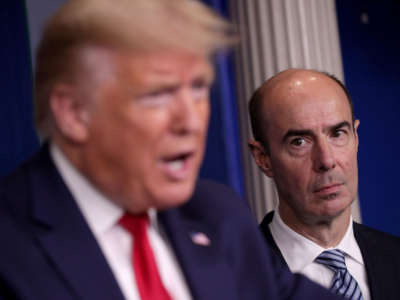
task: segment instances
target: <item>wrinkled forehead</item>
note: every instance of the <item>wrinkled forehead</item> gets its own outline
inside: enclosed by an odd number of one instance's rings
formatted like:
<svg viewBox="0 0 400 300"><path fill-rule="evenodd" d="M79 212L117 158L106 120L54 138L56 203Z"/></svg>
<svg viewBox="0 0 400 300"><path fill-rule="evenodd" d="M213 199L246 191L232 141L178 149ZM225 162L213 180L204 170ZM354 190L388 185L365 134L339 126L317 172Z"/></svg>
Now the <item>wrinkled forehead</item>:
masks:
<svg viewBox="0 0 400 300"><path fill-rule="evenodd" d="M134 51L96 47L89 47L82 52L80 79L77 84L93 98L104 88L117 85L122 92L138 94L160 89L173 88L188 84L211 85L214 78L214 70L212 65L208 56L197 54L187 51L164 51L164 50L148 52Z"/></svg>
<svg viewBox="0 0 400 300"><path fill-rule="evenodd" d="M103 78L108 78L112 75L118 73L128 72L133 70L138 71L138 75L146 75L139 71L150 70L161 75L173 74L176 70L189 72L189 71L198 72L205 72L212 77L213 73L213 66L209 56L188 51L184 51L173 49L163 49L152 51L139 51L122 49L92 45L81 48L79 59L81 71L100 79Z"/></svg>
<svg viewBox="0 0 400 300"><path fill-rule="evenodd" d="M265 96L266 100L263 109L268 122L269 128L279 126L280 128L293 127L300 129L309 129L316 127L329 126L339 122L346 121L351 124L351 109L345 93L339 85L327 76L314 72L295 72L276 78L265 90Z"/></svg>

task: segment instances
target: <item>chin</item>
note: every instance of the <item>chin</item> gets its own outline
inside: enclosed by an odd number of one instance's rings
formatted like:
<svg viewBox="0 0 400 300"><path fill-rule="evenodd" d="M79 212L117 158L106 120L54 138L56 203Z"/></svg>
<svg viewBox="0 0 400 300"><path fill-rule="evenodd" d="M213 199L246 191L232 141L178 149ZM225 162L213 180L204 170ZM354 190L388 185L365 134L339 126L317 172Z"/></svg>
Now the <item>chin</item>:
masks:
<svg viewBox="0 0 400 300"><path fill-rule="evenodd" d="M327 220L331 220L335 219L341 215L347 210L348 206L341 205L339 206L331 207L327 208L320 214L323 218Z"/></svg>
<svg viewBox="0 0 400 300"><path fill-rule="evenodd" d="M189 201L189 200L193 194L194 190L195 182L189 182L177 184L172 185L174 186L169 186L163 189L159 189L156 197L155 206L158 209L166 209L176 207L181 205Z"/></svg>
<svg viewBox="0 0 400 300"><path fill-rule="evenodd" d="M326 197L325 196L322 203L320 203L322 206L322 211L326 212L326 214L331 215L335 215L339 214L345 210L350 206L352 202L350 198L346 195L338 194L333 194Z"/></svg>

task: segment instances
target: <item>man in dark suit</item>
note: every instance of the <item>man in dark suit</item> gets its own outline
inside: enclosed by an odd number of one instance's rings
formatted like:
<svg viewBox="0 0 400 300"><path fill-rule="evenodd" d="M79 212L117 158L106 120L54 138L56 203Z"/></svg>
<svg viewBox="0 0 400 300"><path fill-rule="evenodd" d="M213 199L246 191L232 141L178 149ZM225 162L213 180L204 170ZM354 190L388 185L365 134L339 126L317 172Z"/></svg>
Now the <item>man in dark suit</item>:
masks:
<svg viewBox="0 0 400 300"><path fill-rule="evenodd" d="M400 251L400 238L388 235L352 221L351 212L351 204L357 197L358 172L357 161L358 140L357 129L360 121L354 118L353 106L349 93L343 84L331 75L312 70L298 69L288 69L276 75L264 83L253 95L249 104L254 140L249 140L249 147L257 164L264 174L274 179L279 197L279 203L277 209L266 216L260 225L265 237L276 253L292 272L299 272L348 299L368 299L379 300L400 298L400 260L397 255Z"/></svg>
<svg viewBox="0 0 400 300"><path fill-rule="evenodd" d="M0 299L85 299L176 300L199 299L335 299L328 292L300 276L293 276L270 257L249 211L233 193L221 185L197 180L198 169L203 156L209 113L209 90L213 77L210 55L232 43L228 25L198 2L185 0L73 0L66 3L48 23L39 48L36 67L36 123L45 141L44 145L36 155L0 183L0 235L3 241L0 251Z"/></svg>

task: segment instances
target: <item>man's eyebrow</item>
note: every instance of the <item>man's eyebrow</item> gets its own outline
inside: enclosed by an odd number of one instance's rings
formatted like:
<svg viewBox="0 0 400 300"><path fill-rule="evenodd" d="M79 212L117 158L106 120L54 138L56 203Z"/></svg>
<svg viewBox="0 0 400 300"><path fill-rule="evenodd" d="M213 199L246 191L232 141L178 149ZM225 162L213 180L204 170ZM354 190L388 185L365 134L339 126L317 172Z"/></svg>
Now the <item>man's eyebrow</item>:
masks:
<svg viewBox="0 0 400 300"><path fill-rule="evenodd" d="M286 133L282 139L282 142L284 142L289 138L295 136L309 136L314 135L313 131L308 129L301 130L289 129ZM329 127L328 130L330 132L334 131L338 129L346 127L350 129L352 128L351 124L347 121L343 121Z"/></svg>
<svg viewBox="0 0 400 300"><path fill-rule="evenodd" d="M214 81L215 77L215 73L213 70L207 71L209 70L202 72L194 75L191 81L193 85L194 84L202 83L206 84L210 84Z"/></svg>
<svg viewBox="0 0 400 300"><path fill-rule="evenodd" d="M191 81L191 85L203 85L205 84L210 85L212 82L212 78L209 76L200 76L193 78L193 80Z"/></svg>
<svg viewBox="0 0 400 300"><path fill-rule="evenodd" d="M339 123L334 125L329 128L329 131L334 131L341 128L348 127L346 128L350 129L352 128L351 124L347 121L343 121Z"/></svg>

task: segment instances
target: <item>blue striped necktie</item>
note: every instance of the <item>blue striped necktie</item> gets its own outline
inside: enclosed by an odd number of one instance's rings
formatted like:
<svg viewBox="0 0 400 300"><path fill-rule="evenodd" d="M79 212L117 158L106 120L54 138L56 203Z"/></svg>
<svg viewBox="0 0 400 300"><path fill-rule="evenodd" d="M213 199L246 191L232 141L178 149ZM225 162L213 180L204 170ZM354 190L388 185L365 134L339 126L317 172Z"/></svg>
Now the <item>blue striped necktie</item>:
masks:
<svg viewBox="0 0 400 300"><path fill-rule="evenodd" d="M314 261L318 263L324 265L330 269L335 272L330 289L334 294L340 295L346 299L355 300L364 300L357 282L353 277L348 271L345 262L344 252L337 249L323 251Z"/></svg>

